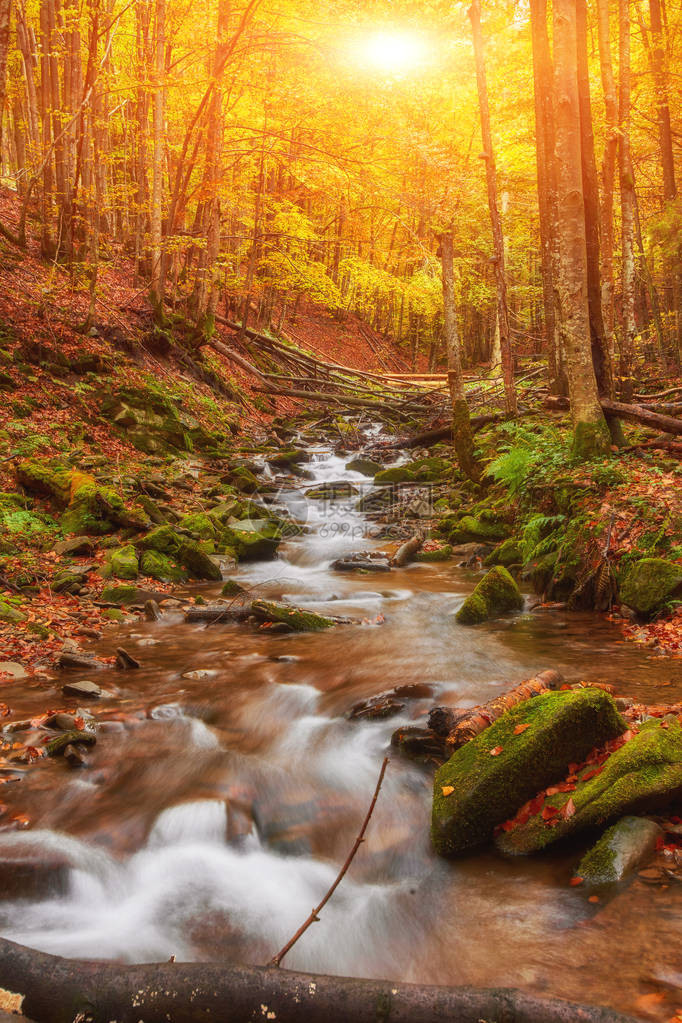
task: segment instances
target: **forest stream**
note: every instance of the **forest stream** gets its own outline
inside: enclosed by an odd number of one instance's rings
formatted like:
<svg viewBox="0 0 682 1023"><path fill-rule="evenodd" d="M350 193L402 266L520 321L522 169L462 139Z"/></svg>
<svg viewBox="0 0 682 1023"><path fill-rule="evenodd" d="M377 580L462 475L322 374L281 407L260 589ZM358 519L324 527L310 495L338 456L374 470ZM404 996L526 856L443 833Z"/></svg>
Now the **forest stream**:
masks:
<svg viewBox="0 0 682 1023"><path fill-rule="evenodd" d="M614 626L594 615L535 609L469 629L454 622L453 614L481 574L446 562L371 574L333 572L330 563L346 552L383 546L351 500L304 501L305 486L278 494L307 529L281 546L278 560L241 565L234 578L246 588L322 612L363 619L363 624L307 634L275 634L237 624L187 625L180 610L110 630L96 651L106 656L122 645L142 663L138 671L101 673L97 680L113 695L96 706L100 733L88 770L70 772L61 758L35 764L20 785L6 785L2 797L30 814L31 830L0 833L0 859L26 855L43 860L62 889L0 903L0 933L17 942L66 957L107 958L128 962L211 960L263 964L282 946L325 893L349 851L368 807L392 732L400 725L421 720L433 704L476 705L546 668L556 668L571 682L585 678L614 684L618 693L646 702L682 699L682 662L624 642ZM585 843L530 859L506 859L491 850L449 863L432 854L429 833L433 770L393 753L368 833L349 873L317 922L289 953L285 966L308 971L431 983L511 986L632 1011L638 997L679 974L679 927L682 887L650 887L638 879L594 903L568 881ZM424 698L406 700L404 712L384 721L349 721L348 712L356 702L400 684L422 683ZM320 447L309 466L317 482L348 480L361 489L374 485L344 467L344 460ZM16 713L29 716L45 706L46 688L24 684L4 687ZM218 584L192 587L208 600L219 595ZM64 676L54 679L57 706Z"/></svg>

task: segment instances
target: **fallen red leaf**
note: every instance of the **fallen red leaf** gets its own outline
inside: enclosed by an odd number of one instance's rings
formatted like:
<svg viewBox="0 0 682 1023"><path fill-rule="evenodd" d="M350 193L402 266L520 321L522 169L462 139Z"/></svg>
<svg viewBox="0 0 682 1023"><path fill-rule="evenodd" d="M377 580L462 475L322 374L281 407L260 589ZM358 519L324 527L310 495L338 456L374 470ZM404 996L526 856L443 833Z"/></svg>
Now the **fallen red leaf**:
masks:
<svg viewBox="0 0 682 1023"><path fill-rule="evenodd" d="M514 735L518 735L521 734L530 727L530 723L524 723L517 725L514 729Z"/></svg>
<svg viewBox="0 0 682 1023"><path fill-rule="evenodd" d="M503 751L503 747L501 746L497 746L491 750L490 751L490 755L493 756L499 756Z"/></svg>

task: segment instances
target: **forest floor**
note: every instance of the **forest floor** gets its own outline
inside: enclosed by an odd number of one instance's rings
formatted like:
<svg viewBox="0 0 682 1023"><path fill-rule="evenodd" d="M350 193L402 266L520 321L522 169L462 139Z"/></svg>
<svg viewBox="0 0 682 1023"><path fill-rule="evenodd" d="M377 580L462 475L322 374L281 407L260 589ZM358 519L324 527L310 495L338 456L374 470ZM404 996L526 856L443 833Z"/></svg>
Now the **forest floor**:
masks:
<svg viewBox="0 0 682 1023"><path fill-rule="evenodd" d="M84 335L80 329L88 310L87 283L71 276L66 268L41 262L34 242L27 255L0 240L0 388L5 399L0 410L0 433L6 450L0 462L0 604L9 611L0 620L1 660L30 673L48 666L68 642L97 635L118 616L116 608L98 606L105 580L99 574L112 541L108 537L89 548L80 593L57 592L54 581L64 569L63 532L50 499L27 499L17 484L17 467L24 459L52 460L97 470L98 477L107 478L125 501L131 498L134 482L152 471L181 478L181 487L171 487L173 512L177 517L205 507L206 487L200 476L214 471L212 457L217 451L223 467L261 445L283 445L278 426L324 418L294 399L262 395L257 380L213 351L202 359L199 373L184 360L183 341L159 337L153 326L144 287L136 287L132 263L119 251L101 262L94 328ZM504 501L513 509L519 529L532 533L534 517L562 515L541 493L555 491L558 479L578 496L581 537L608 537L608 567L625 558L663 555L678 564L682 561L682 492L679 465L654 453L631 453L599 465L566 468L562 445L567 435L565 417L553 413L529 430L490 427L478 434L481 450L489 456L511 448L522 452L539 443L520 493L494 487L485 499L492 508ZM334 317L323 309L307 307L285 328L288 339L325 359L373 372L410 371L406 354L353 316ZM180 430L188 450L143 451L104 409L126 389L157 394L171 416L184 418ZM682 653L682 607L647 622L632 622L615 607L609 612L627 637L663 653ZM0 214L9 224L16 215L16 199L0 193ZM552 552L547 542L552 523L538 534L541 556ZM452 507L469 498L456 487L451 496ZM229 345L233 335L219 327L220 340ZM172 584L155 582L155 591L170 592ZM339 425L328 415L329 428L338 433Z"/></svg>

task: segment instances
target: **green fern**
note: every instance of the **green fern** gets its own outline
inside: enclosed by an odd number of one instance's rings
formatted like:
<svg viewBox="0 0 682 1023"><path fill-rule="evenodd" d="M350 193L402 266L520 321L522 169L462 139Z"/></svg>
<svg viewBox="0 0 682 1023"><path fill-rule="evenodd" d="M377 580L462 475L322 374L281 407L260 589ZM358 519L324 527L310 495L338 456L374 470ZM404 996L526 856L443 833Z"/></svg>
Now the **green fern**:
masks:
<svg viewBox="0 0 682 1023"><path fill-rule="evenodd" d="M524 564L558 548L561 540L561 529L567 518L563 515L545 515L539 514L532 517L525 525L522 533L521 548Z"/></svg>

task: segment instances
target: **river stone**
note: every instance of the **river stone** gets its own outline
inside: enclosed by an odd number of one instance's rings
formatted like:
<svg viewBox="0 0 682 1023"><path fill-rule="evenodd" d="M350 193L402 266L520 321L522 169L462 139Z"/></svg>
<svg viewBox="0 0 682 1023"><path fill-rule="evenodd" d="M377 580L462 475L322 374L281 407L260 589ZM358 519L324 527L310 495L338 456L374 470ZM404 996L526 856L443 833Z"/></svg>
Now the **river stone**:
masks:
<svg viewBox="0 0 682 1023"><path fill-rule="evenodd" d="M86 556L91 556L95 550L95 544L92 538L85 536L76 536L57 543L54 548L56 553L63 557L79 555Z"/></svg>
<svg viewBox="0 0 682 1023"><path fill-rule="evenodd" d="M593 748L623 733L626 726L609 695L598 688L546 693L516 705L488 728L458 749L435 775L432 815L432 838L435 849L440 855L456 855L477 847L492 838L494 829L543 788L565 776L569 763L582 760ZM531 726L516 735L514 730L523 723Z"/></svg>
<svg viewBox="0 0 682 1023"><path fill-rule="evenodd" d="M620 588L619 596L621 601L637 613L645 617L650 617L662 609L677 597L682 595L682 565L659 558L644 558L634 564L627 574Z"/></svg>
<svg viewBox="0 0 682 1023"><path fill-rule="evenodd" d="M577 874L587 884L595 886L619 882L643 863L648 861L655 850L658 839L663 835L661 827L654 821L646 818L631 816L625 816L605 832L596 844L583 857L577 869Z"/></svg>
<svg viewBox="0 0 682 1023"><path fill-rule="evenodd" d="M4 622L14 624L21 622L25 620L25 615L12 605L10 603L0 599L0 622Z"/></svg>
<svg viewBox="0 0 682 1023"><path fill-rule="evenodd" d="M368 458L357 457L345 464L345 470L357 472L367 477L374 477L382 468L381 464Z"/></svg>
<svg viewBox="0 0 682 1023"><path fill-rule="evenodd" d="M357 487L347 481L335 481L333 482L327 482L307 490L304 495L309 499L314 500L337 500L357 496L360 492Z"/></svg>
<svg viewBox="0 0 682 1023"><path fill-rule="evenodd" d="M84 697L96 699L101 697L104 693L100 686L94 682L89 680L82 680L66 683L61 689L66 696L72 696L78 698Z"/></svg>
<svg viewBox="0 0 682 1023"><path fill-rule="evenodd" d="M180 547L177 558L193 577L201 580L216 581L222 581L222 574L220 569L210 557L196 543L185 543Z"/></svg>
<svg viewBox="0 0 682 1023"><path fill-rule="evenodd" d="M676 718L663 720L652 719L644 723L637 734L609 756L601 772L583 781L581 775L594 773L590 765L581 771L574 790L566 793L556 793L546 796L536 811L526 821L498 834L495 842L502 851L513 854L533 853L560 839L584 829L604 826L624 815L647 813L676 803L682 796L682 728ZM572 799L572 813L566 816L560 811ZM547 820L549 807L559 812ZM584 758L574 757L577 762ZM536 790L541 792L543 785Z"/></svg>
<svg viewBox="0 0 682 1023"><path fill-rule="evenodd" d="M485 575L457 612L455 616L458 623L467 625L476 624L510 611L523 609L523 598L515 581L504 566L496 566Z"/></svg>
<svg viewBox="0 0 682 1023"><path fill-rule="evenodd" d="M29 677L27 672L23 665L12 661L4 661L0 663L0 674L7 674L15 681L19 681Z"/></svg>

